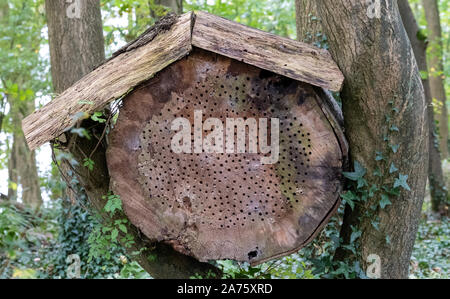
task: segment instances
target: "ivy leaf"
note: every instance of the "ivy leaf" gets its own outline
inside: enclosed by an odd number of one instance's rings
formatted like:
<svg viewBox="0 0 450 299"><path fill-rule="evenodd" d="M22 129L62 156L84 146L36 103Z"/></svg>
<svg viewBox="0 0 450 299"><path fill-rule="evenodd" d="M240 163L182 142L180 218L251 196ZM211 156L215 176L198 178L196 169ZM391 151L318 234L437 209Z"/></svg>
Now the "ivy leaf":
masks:
<svg viewBox="0 0 450 299"><path fill-rule="evenodd" d="M366 174L366 170L359 162L355 161L354 164L354 172L343 172L344 177L354 181L358 181L360 179Z"/></svg>
<svg viewBox="0 0 450 299"><path fill-rule="evenodd" d="M392 149L393 153L397 153L399 148L399 145L390 145L391 149Z"/></svg>
<svg viewBox="0 0 450 299"><path fill-rule="evenodd" d="M389 197L385 194L383 194L381 195L381 199L379 203L379 204L382 210L383 209L388 205L391 205L392 204L390 200L389 201Z"/></svg>
<svg viewBox="0 0 450 299"><path fill-rule="evenodd" d="M375 160L378 161L383 160L384 158L382 152L378 151L376 152L376 156Z"/></svg>
<svg viewBox="0 0 450 299"><path fill-rule="evenodd" d="M340 195L343 200L350 206L353 211L355 205L354 200L358 198L356 196L352 191L348 191L345 193Z"/></svg>
<svg viewBox="0 0 450 299"><path fill-rule="evenodd" d="M371 221L372 226L378 231L379 231L379 222L373 221Z"/></svg>
<svg viewBox="0 0 450 299"><path fill-rule="evenodd" d="M367 181L365 179L361 178L359 180L358 178L357 184L357 188L360 189L363 187L367 186Z"/></svg>
<svg viewBox="0 0 450 299"><path fill-rule="evenodd" d="M379 169L378 165L373 173L374 176L382 177L382 174L380 168Z"/></svg>
<svg viewBox="0 0 450 299"><path fill-rule="evenodd" d="M399 132L399 128L395 125L393 125L390 127L390 131L392 131Z"/></svg>
<svg viewBox="0 0 450 299"><path fill-rule="evenodd" d="M398 171L398 167L397 169L395 165L394 164L394 163L391 163L390 170L389 168L389 173L391 174Z"/></svg>
<svg viewBox="0 0 450 299"><path fill-rule="evenodd" d="M399 174L399 177L395 179L394 186L394 188L401 187L405 189L405 190L412 191L407 183L408 175L405 175Z"/></svg>
<svg viewBox="0 0 450 299"><path fill-rule="evenodd" d="M111 233L111 240L113 241L117 241L117 237L119 232L117 228L114 228Z"/></svg>
<svg viewBox="0 0 450 299"><path fill-rule="evenodd" d="M360 231L355 231L353 232L352 233L350 239L350 243L352 243L357 239L360 237L362 232Z"/></svg>
<svg viewBox="0 0 450 299"><path fill-rule="evenodd" d="M389 244L387 245L391 244L390 238L389 235L386 235L385 240L386 240L386 244Z"/></svg>

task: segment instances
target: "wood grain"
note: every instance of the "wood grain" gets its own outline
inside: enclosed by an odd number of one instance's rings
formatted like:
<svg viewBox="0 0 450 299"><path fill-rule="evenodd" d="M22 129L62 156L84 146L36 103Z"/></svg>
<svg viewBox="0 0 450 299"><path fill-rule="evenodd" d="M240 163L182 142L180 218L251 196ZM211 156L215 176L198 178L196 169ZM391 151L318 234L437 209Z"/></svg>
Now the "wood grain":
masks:
<svg viewBox="0 0 450 299"><path fill-rule="evenodd" d="M136 86L152 77L167 66L185 56L191 51L191 13L186 13L179 18L169 31L159 32L151 42L123 53L102 65L87 75L48 104L23 120L22 127L30 149L35 149L48 141L57 137L65 131L73 127L77 120L79 113L91 114L96 111L101 111L108 103L125 95Z"/></svg>
<svg viewBox="0 0 450 299"><path fill-rule="evenodd" d="M115 127L110 136L107 158L112 191L120 196L128 218L151 240L169 244L176 250L202 261L221 259L232 259L256 264L297 251L311 241L334 213L339 203L339 195L342 188L342 169L347 156L347 146L342 130L327 107L319 88L207 51L195 49L189 56L171 65L127 96ZM260 154L174 154L170 146L172 137L175 133L171 128L171 121L179 117L187 118L193 123L193 112L198 109L204 111L203 121L211 117L218 118L224 122L226 118L268 118L275 117L280 119L280 157L278 163L271 165L261 165Z"/></svg>
<svg viewBox="0 0 450 299"><path fill-rule="evenodd" d="M220 54L276 73L290 78L334 91L340 91L343 83L344 78L337 65L332 59L330 54L326 51L304 43L281 37L234 22L203 12L196 12L196 18L193 30L192 42L194 46Z"/></svg>

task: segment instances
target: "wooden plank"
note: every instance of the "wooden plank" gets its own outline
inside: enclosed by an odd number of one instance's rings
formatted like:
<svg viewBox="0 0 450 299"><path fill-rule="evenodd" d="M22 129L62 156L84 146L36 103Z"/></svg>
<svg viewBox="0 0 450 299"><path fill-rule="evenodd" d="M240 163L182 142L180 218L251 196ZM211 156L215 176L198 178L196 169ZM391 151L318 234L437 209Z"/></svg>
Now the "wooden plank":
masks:
<svg viewBox="0 0 450 299"><path fill-rule="evenodd" d="M191 50L191 25L192 13L185 13L166 31L158 32L151 42L125 51L87 75L52 101L23 120L22 127L28 144L31 150L59 136L65 131L74 126L80 113L91 114L96 111L101 110L110 102L121 97L129 92L136 86L152 77L158 72L174 62L186 56Z"/></svg>
<svg viewBox="0 0 450 299"><path fill-rule="evenodd" d="M207 50L262 68L293 79L305 82L334 91L340 91L342 87L344 78L337 65L333 60L329 52L306 44L255 29L203 12L197 12L193 30L192 45Z"/></svg>

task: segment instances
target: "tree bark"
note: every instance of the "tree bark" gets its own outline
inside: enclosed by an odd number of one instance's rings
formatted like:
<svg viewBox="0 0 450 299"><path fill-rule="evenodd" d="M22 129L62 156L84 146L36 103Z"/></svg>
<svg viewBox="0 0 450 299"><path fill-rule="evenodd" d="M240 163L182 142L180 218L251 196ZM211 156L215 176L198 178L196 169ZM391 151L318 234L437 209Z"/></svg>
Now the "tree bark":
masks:
<svg viewBox="0 0 450 299"><path fill-rule="evenodd" d="M183 12L183 0L155 0L155 4L163 6L168 8L173 12L177 14L182 14Z"/></svg>
<svg viewBox="0 0 450 299"><path fill-rule="evenodd" d="M52 76L56 93L60 93L70 86L87 73L91 71L104 60L104 46L100 6L99 1L81 0L80 18L69 18L66 14L66 10L70 4L66 4L64 1L46 0L46 9L48 21ZM106 163L106 141L100 137L105 129L105 125L88 119L81 124L85 128L90 128L91 139L77 137L73 134L65 137L68 141L61 145L66 148L79 163L74 169L92 204L106 221L127 218L122 212L113 219L102 210L107 201L101 198L109 193L109 175ZM134 226L128 224L128 232L132 234L135 244L130 248L126 248L130 254L153 278L188 278L196 274L205 276L209 274L220 275L218 269L207 263L201 263L190 257L175 252L170 246L162 244L153 244ZM92 171L83 166L83 160L89 156L94 162L94 167ZM141 250L137 256L130 253ZM74 146L70 146L73 142Z"/></svg>
<svg viewBox="0 0 450 299"><path fill-rule="evenodd" d="M430 87L430 83L427 77L422 77L422 82L424 89L425 97L427 105L427 120L429 132L429 154L428 177L431 196L432 210L435 212L443 212L447 197L447 191L444 180L441 161L441 157L438 146L439 142L436 133L436 126ZM414 16L414 14L407 0L398 0L399 11L401 15L403 23L410 41L420 71L426 73L428 69L427 64L427 57L426 53L427 49L426 37L419 27Z"/></svg>
<svg viewBox="0 0 450 299"><path fill-rule="evenodd" d="M21 120L28 115L34 110L34 101L30 99L23 100L8 94L7 99L10 109L9 115L11 119L13 140L8 161L8 179L9 183L8 192L8 197L11 200L17 200L18 194L17 190L20 185L22 190L21 199L23 204L36 210L42 205L42 199L38 171L36 164L35 152L28 149L21 127ZM4 82L10 81L18 85L19 90L26 89L24 82L29 81L30 74L25 71L20 73L9 72L6 76L0 78ZM5 2L0 5L0 25L8 26L9 12L9 5ZM32 49L35 36L31 36L29 45L21 45ZM16 46L16 36L12 37L11 49Z"/></svg>
<svg viewBox="0 0 450 299"><path fill-rule="evenodd" d="M157 20L164 16L165 15L170 12L172 12L178 15L182 14L183 12L183 0L150 0L149 2L150 10L150 14L153 18Z"/></svg>
<svg viewBox="0 0 450 299"><path fill-rule="evenodd" d="M443 61L443 52L442 33L440 21L439 10L437 0L423 0L422 2L424 7L425 17L427 21L427 25L429 46L428 64L429 70L429 80L432 98L436 101L438 116L437 114L440 142L439 146L441 153L441 158L445 160L448 156L448 112L446 102L446 95L444 86Z"/></svg>
<svg viewBox="0 0 450 299"><path fill-rule="evenodd" d="M296 22L297 40L308 43L320 46L323 41L324 37L322 30L322 26L317 10L315 1L307 0L295 0L296 18Z"/></svg>
<svg viewBox="0 0 450 299"><path fill-rule="evenodd" d="M342 93L344 120L352 158L366 168L365 178L369 189L373 185L378 188L373 197L369 196L352 210L347 206L341 231L344 242L348 244L353 230L360 231L360 255L355 255L342 247L338 249L335 258L339 261L357 260L364 270L373 264L368 259L369 255L376 254L381 258L380 274L382 278L406 278L408 274L408 267L418 227L425 189L427 162L425 155L427 149L426 104L418 68L406 33L400 18L396 0L381 1L381 14L379 18L368 12L370 8L366 1L352 0L318 0L316 5L321 16L323 29L328 38L331 53L343 72L346 80ZM379 205L380 197L392 193L394 189L398 191L398 197L390 196L391 204L382 209ZM393 188L397 174L400 183L408 174L406 186ZM397 170L391 169L392 162ZM382 152L381 158L376 152Z"/></svg>

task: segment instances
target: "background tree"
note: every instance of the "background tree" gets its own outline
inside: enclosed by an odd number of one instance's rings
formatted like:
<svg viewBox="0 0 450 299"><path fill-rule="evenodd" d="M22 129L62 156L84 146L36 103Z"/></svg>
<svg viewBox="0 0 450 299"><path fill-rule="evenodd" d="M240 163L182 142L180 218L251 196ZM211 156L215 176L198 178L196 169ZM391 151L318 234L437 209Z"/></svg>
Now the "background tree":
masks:
<svg viewBox="0 0 450 299"><path fill-rule="evenodd" d="M444 180L441 161L441 156L439 150L439 141L437 136L434 111L429 79L427 75L422 75L422 81L427 107L428 125L429 131L428 135L429 139L429 153L428 176L430 188L432 207L434 212L442 211L447 199L447 191ZM399 9L405 29L407 33L412 46L417 63L421 74L427 74L428 70L427 63L427 45L425 33L419 27L417 23L412 10L407 0L398 0ZM445 119L445 123L449 122Z"/></svg>
<svg viewBox="0 0 450 299"><path fill-rule="evenodd" d="M295 3L296 14L296 18L297 40L307 43L313 44L320 47L324 45L323 44L327 40L322 31L322 27L320 18L318 15L315 1L307 0L296 0Z"/></svg>
<svg viewBox="0 0 450 299"><path fill-rule="evenodd" d="M423 4L427 26L429 50L428 54L429 80L431 91L431 95L437 108L440 143L441 159L447 159L448 155L448 111L446 101L446 94L444 86L443 50L442 36L442 32L440 20L439 11L437 0L422 0Z"/></svg>
<svg viewBox="0 0 450 299"><path fill-rule="evenodd" d="M9 181L8 198L15 201L18 197L17 190L21 190L21 199L24 204L37 209L42 203L42 200L35 153L28 149L21 127L21 119L35 110L35 90L44 90L45 82L39 83L40 78L33 71L40 67L39 49L41 40L40 31L44 25L43 19L39 15L36 4L27 2L15 1L10 2L5 0L0 0L0 35L7 37L1 39L0 43L3 50L0 54L0 84L3 95L0 104L1 123L0 128L12 135L11 143L8 144L9 150L8 171ZM9 105L9 114L5 117L6 105ZM29 59L24 61L20 58L26 55Z"/></svg>
<svg viewBox="0 0 450 299"><path fill-rule="evenodd" d="M425 154L427 150L426 109L424 94L417 65L407 36L399 15L396 1L381 1L379 17L370 10L370 6L365 2L353 0L321 0L316 3L322 21L323 29L328 38L331 53L343 72L346 80L342 94L344 120L352 158L355 163L354 173L345 174L348 178L356 181L344 198L347 202L358 202L354 209L347 205L341 233L345 244L350 245L356 231L361 248L354 252L342 245L338 250L335 258L343 263L354 258L365 270L372 261L367 259L374 253L381 258L381 278L407 278L409 262L417 230L425 189L427 160Z"/></svg>

